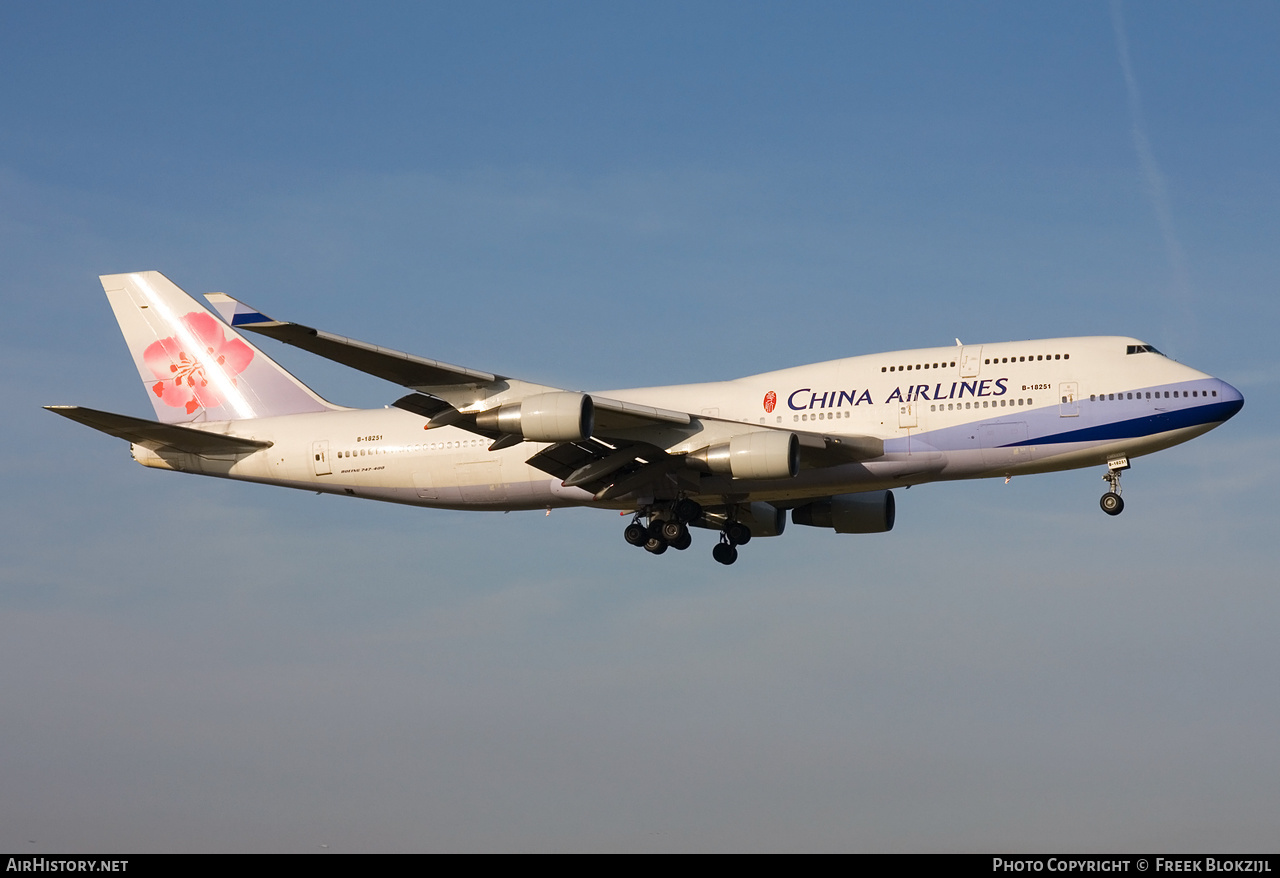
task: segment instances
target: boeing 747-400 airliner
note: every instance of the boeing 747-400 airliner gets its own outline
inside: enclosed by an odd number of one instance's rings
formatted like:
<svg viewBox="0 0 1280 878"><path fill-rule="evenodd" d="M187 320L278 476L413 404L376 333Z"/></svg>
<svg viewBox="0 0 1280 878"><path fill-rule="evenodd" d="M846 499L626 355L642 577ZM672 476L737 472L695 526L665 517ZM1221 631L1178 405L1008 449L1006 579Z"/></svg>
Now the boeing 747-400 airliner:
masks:
<svg viewBox="0 0 1280 878"><path fill-rule="evenodd" d="M654 554L690 546L692 526L718 531L714 560L731 565L748 539L782 534L787 522L848 533L887 532L895 525L894 488L944 480L1002 477L1094 466L1105 467L1102 509L1112 516L1121 513L1120 476L1133 458L1188 441L1231 418L1243 405L1242 395L1226 382L1170 360L1148 344L1126 337L1078 337L929 348L859 356L718 382L598 392L571 391L414 356L266 316L221 292L208 295L213 312L155 271L100 277L157 417L155 421L74 406L49 406L51 411L130 442L134 459L144 466L427 507L508 511L583 505L634 513L623 536ZM240 331L263 334L412 390L384 409L356 410L325 401L246 339Z"/></svg>

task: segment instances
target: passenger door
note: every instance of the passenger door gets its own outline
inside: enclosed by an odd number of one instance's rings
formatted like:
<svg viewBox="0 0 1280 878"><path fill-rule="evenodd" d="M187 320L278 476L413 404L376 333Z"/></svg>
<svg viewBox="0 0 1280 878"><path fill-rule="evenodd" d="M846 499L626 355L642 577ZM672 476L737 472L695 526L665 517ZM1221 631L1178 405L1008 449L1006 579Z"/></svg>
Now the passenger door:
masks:
<svg viewBox="0 0 1280 878"><path fill-rule="evenodd" d="M1079 415L1078 394L1078 382L1062 382L1060 386L1060 417L1075 417Z"/></svg>
<svg viewBox="0 0 1280 878"><path fill-rule="evenodd" d="M313 442L312 448L313 456L314 473L318 476L321 475L328 475L332 473L328 440L319 440Z"/></svg>

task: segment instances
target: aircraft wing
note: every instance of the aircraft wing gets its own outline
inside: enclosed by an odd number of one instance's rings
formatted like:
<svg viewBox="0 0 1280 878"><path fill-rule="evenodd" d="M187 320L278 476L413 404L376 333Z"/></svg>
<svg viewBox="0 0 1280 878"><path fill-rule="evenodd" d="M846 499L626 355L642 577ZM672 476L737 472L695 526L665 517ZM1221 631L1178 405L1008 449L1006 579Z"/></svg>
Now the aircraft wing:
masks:
<svg viewBox="0 0 1280 878"><path fill-rule="evenodd" d="M425 358L348 338L299 324L275 320L223 293L213 293L205 296L222 317L235 328L250 331L270 337L350 367L401 385L414 388L453 385L490 384L504 380L503 376Z"/></svg>
<svg viewBox="0 0 1280 878"><path fill-rule="evenodd" d="M394 406L427 418L435 426L454 426L490 439L492 451L524 442L521 435L501 432L476 421L483 412L539 394L562 391L557 388L424 358L296 324L275 320L222 292L206 296L223 318L235 328L261 334L416 391L393 402ZM776 429L749 425L590 394L594 424L591 435L580 440L556 442L533 455L527 462L572 486L592 491L600 501L615 498L664 478L697 483L697 473L687 468L685 456L664 451L692 432L708 429L717 435ZM874 437L838 436L797 432L801 467L819 469L882 456L883 441Z"/></svg>
<svg viewBox="0 0 1280 878"><path fill-rule="evenodd" d="M508 396L517 399L523 395L560 389L517 380L497 374L454 365L359 341L299 324L275 320L224 293L213 293L205 296L222 317L234 327L270 337L350 367L418 391L417 396L428 396L443 404L430 404L407 396L395 405L468 430L467 417L448 415L448 409L460 410L470 408L468 402ZM596 430L606 432L634 429L660 423L687 425L693 419L686 413L601 397L593 394Z"/></svg>
<svg viewBox="0 0 1280 878"><path fill-rule="evenodd" d="M155 451L170 450L201 455L230 454L244 454L270 447L273 443L205 431L177 425L170 425L138 418L76 406L44 406L47 410L105 433Z"/></svg>

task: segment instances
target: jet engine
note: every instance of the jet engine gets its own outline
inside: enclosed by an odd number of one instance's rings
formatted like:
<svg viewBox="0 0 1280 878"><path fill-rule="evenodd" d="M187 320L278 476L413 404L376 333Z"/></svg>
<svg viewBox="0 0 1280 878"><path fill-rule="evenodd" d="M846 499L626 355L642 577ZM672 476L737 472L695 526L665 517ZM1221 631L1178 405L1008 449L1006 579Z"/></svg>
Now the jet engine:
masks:
<svg viewBox="0 0 1280 878"><path fill-rule="evenodd" d="M505 404L476 415L477 427L502 433L519 435L528 440L547 442L575 441L590 437L594 428L594 406L590 396L582 393L557 391L530 396L517 403Z"/></svg>
<svg viewBox="0 0 1280 878"><path fill-rule="evenodd" d="M888 490L838 495L796 507L792 510L792 521L797 525L832 528L838 533L880 533L892 530L895 519L895 502L892 492Z"/></svg>
<svg viewBox="0 0 1280 878"><path fill-rule="evenodd" d="M795 477L799 468L799 439L794 433L778 431L756 431L734 436L729 441L709 446L688 455L689 462L696 467L715 473L731 475L734 479L774 479Z"/></svg>

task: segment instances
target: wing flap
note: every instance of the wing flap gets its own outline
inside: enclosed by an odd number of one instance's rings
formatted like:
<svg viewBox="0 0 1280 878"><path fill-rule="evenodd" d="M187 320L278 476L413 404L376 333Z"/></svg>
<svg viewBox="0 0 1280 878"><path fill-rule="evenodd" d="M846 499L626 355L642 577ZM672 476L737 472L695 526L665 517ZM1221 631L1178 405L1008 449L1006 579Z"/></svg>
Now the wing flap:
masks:
<svg viewBox="0 0 1280 878"><path fill-rule="evenodd" d="M107 434L156 451L166 449L200 455L245 454L270 447L273 443L205 431L177 425L170 425L138 418L76 406L44 406L47 410Z"/></svg>
<svg viewBox="0 0 1280 878"><path fill-rule="evenodd" d="M575 442L562 442L551 445L528 458L526 463L563 481L569 478L580 469L619 450L595 439L588 439Z"/></svg>
<svg viewBox="0 0 1280 878"><path fill-rule="evenodd" d="M598 500L610 499L630 492L660 478L683 464L683 455L670 455L657 446L641 442L615 447L595 439L556 443L525 461L530 465L560 479L566 487L580 487L593 492Z"/></svg>

